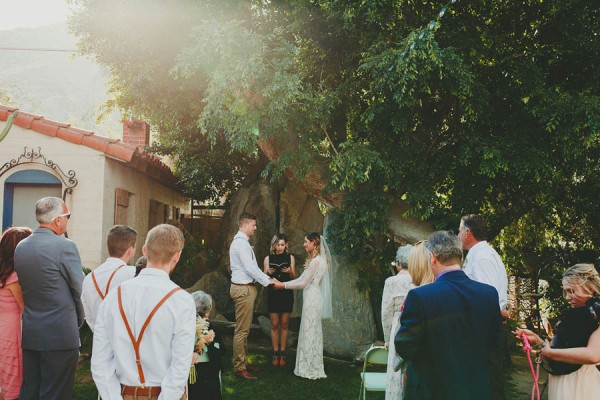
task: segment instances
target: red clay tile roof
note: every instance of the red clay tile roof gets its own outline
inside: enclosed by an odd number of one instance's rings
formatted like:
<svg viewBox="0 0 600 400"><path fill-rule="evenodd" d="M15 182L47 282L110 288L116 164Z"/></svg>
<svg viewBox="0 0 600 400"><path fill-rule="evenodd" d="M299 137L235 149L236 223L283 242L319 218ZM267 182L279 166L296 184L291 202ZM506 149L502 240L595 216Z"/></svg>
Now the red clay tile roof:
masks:
<svg viewBox="0 0 600 400"><path fill-rule="evenodd" d="M85 146L104 153L111 158L127 163L132 168L176 190L177 179L173 174L170 168L157 157L149 153L141 152L134 146L123 143L119 140L97 135L92 132L72 127L68 124L64 124L46 119L44 117L26 113L20 111L13 123L18 126L27 129L49 136L59 138L72 143ZM0 121L6 121L10 115L18 109L0 105Z"/></svg>

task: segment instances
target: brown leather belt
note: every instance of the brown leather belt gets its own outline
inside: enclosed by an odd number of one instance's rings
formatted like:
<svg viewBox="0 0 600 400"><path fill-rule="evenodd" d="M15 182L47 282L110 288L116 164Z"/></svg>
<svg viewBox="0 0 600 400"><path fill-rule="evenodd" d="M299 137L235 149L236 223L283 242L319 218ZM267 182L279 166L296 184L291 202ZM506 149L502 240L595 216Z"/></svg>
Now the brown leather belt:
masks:
<svg viewBox="0 0 600 400"><path fill-rule="evenodd" d="M161 392L161 387L135 387L131 386L121 385L122 390L121 393L122 395L135 396L158 396Z"/></svg>
<svg viewBox="0 0 600 400"><path fill-rule="evenodd" d="M247 283L243 284L235 283L232 282L233 285L240 286L255 286L255 282Z"/></svg>

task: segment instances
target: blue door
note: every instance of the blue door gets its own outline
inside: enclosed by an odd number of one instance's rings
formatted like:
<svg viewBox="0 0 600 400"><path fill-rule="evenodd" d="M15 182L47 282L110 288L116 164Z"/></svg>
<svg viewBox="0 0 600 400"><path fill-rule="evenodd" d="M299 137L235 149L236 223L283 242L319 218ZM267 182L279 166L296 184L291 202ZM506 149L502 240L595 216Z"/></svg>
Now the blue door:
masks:
<svg viewBox="0 0 600 400"><path fill-rule="evenodd" d="M59 179L53 175L44 171L31 169L15 172L7 178L4 184L4 194L2 226L2 231L11 226L27 226L34 229L38 226L35 216L35 204L40 198L49 196L62 197L62 185Z"/></svg>

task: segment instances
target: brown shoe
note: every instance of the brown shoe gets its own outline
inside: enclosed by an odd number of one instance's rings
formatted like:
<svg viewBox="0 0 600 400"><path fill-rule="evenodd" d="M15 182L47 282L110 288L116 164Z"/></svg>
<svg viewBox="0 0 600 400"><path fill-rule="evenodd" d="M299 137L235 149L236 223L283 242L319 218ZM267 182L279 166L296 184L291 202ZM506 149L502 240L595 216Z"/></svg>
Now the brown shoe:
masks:
<svg viewBox="0 0 600 400"><path fill-rule="evenodd" d="M272 358L272 365L275 366L279 366L279 357L274 355Z"/></svg>
<svg viewBox="0 0 600 400"><path fill-rule="evenodd" d="M286 360L286 356L282 356L284 355L280 356L279 362L279 366L283 367L287 364Z"/></svg>
<svg viewBox="0 0 600 400"><path fill-rule="evenodd" d="M254 379L258 379L258 377L252 374L246 370L242 370L240 371L236 371L235 374L236 377L250 380Z"/></svg>
<svg viewBox="0 0 600 400"><path fill-rule="evenodd" d="M256 372L260 372L261 370L262 369L258 367L248 363L246 365L246 370L249 371Z"/></svg>

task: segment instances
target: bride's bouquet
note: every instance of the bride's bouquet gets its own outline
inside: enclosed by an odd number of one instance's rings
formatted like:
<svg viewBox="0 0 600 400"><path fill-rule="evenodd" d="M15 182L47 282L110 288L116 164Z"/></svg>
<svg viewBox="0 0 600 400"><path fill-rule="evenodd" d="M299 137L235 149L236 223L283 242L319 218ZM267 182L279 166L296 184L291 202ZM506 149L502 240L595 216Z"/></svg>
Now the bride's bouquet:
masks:
<svg viewBox="0 0 600 400"><path fill-rule="evenodd" d="M195 349L198 354L202 355L207 345L213 342L215 337L215 333L212 329L208 329L209 325L208 319L198 316L196 323L196 342Z"/></svg>
<svg viewBox="0 0 600 400"><path fill-rule="evenodd" d="M197 316L196 323L196 340L194 349L198 354L198 360L204 356L206 361L208 361L208 357L205 353L207 349L206 350L206 346L214 341L215 337L215 332L211 329L209 329L209 325L208 318L204 318L200 316ZM192 384L196 383L196 372L194 363L193 363L190 370L189 383Z"/></svg>

